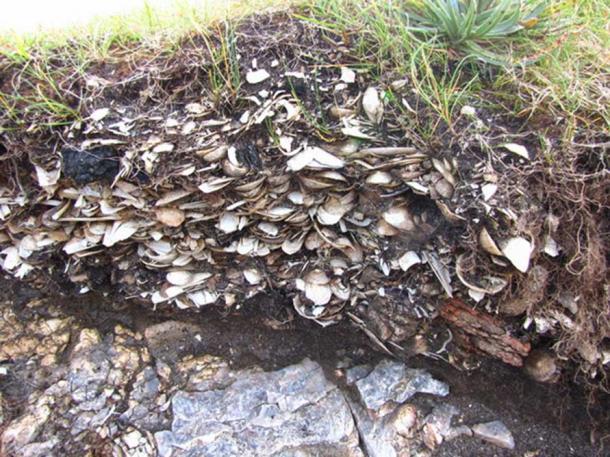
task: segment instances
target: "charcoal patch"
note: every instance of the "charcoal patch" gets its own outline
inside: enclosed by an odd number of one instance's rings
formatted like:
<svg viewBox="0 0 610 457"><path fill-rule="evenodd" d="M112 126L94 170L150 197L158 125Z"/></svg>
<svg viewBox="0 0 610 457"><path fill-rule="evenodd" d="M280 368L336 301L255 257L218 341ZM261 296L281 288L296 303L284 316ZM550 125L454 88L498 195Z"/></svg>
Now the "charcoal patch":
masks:
<svg viewBox="0 0 610 457"><path fill-rule="evenodd" d="M67 147L62 150L63 164L63 175L72 179L78 184L85 184L97 181L102 181L111 182L119 171L119 158L116 152L111 148L106 146L102 146L86 150L80 150L75 148Z"/></svg>

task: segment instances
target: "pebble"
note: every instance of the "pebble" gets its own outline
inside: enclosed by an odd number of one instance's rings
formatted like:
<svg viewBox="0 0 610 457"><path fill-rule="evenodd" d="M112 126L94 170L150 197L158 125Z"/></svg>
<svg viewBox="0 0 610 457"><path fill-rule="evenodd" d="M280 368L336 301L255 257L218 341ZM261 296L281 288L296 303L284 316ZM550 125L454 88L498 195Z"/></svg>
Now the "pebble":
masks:
<svg viewBox="0 0 610 457"><path fill-rule="evenodd" d="M524 370L530 377L539 382L552 382L556 380L558 375L558 369L555 358L551 353L543 350L533 350L524 362Z"/></svg>
<svg viewBox="0 0 610 457"><path fill-rule="evenodd" d="M501 421L494 421L490 422L475 425L471 428L475 436L497 446L507 449L514 449L515 445L514 439L511 432L508 429Z"/></svg>

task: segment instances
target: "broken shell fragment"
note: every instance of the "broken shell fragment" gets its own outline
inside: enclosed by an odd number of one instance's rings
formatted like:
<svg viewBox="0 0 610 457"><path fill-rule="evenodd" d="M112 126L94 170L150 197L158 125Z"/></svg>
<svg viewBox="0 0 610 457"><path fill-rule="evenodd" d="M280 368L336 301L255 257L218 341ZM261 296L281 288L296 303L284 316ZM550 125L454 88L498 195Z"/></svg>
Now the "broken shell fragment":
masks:
<svg viewBox="0 0 610 457"><path fill-rule="evenodd" d="M185 286L192 282L194 276L190 272L186 271L174 271L167 274L166 279L169 283L175 286Z"/></svg>
<svg viewBox="0 0 610 457"><path fill-rule="evenodd" d="M340 78L343 82L347 84L351 84L355 82L356 78L356 73L352 70L346 67L341 67L341 78Z"/></svg>
<svg viewBox="0 0 610 457"><path fill-rule="evenodd" d="M246 79L249 84L258 84L264 81L270 77L270 75L266 70L262 69L258 70L256 70L248 72L246 76Z"/></svg>
<svg viewBox="0 0 610 457"><path fill-rule="evenodd" d="M105 232L103 240L103 246L110 247L121 241L126 240L136 233L139 227L138 223L134 221L128 221L122 222L117 220L112 226L108 226Z"/></svg>
<svg viewBox="0 0 610 457"><path fill-rule="evenodd" d="M487 252L495 256L502 256L503 254L485 227L483 227L479 234L479 242L482 248Z"/></svg>
<svg viewBox="0 0 610 457"><path fill-rule="evenodd" d="M531 255L533 251L533 246L529 241L522 237L514 237L502 243L502 252L507 259L520 271L524 273L528 271L530 262Z"/></svg>
<svg viewBox="0 0 610 457"><path fill-rule="evenodd" d="M476 264L474 264L473 259L466 256L466 254L461 254L456 261L456 274L461 282L469 289L480 294L480 293L494 295L503 290L508 284L506 280L500 277L496 276L480 274L476 271Z"/></svg>
<svg viewBox="0 0 610 457"><path fill-rule="evenodd" d="M413 251L409 251L399 258L398 263L400 267L403 271L407 271L414 265L421 263L422 261L418 254Z"/></svg>
<svg viewBox="0 0 610 457"><path fill-rule="evenodd" d="M369 120L374 123L379 124L383 118L384 110L384 106L382 101L376 88L370 86L364 93L362 100L362 106L365 113Z"/></svg>
<svg viewBox="0 0 610 457"><path fill-rule="evenodd" d="M185 218L185 214L182 210L175 208L159 208L155 210L155 215L158 221L165 225L169 227L178 227L184 222Z"/></svg>
<svg viewBox="0 0 610 457"><path fill-rule="evenodd" d="M388 224L397 229L404 231L410 231L414 230L415 226L413 219L409 211L405 207L401 206L390 207L386 212L383 213L383 220Z"/></svg>

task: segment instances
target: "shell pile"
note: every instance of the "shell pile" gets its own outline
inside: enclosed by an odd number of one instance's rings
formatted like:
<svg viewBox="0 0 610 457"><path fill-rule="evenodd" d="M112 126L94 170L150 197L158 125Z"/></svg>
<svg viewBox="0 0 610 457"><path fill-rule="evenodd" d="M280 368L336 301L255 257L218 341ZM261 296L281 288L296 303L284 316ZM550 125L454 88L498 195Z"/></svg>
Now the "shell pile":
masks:
<svg viewBox="0 0 610 457"><path fill-rule="evenodd" d="M497 293L507 285L506 275L480 274L478 261L469 252L456 256L455 248L443 238L444 229L463 222L456 194L461 185L454 160L428 154L395 135L389 138L385 90L367 85L361 75L346 67L337 72L335 80L325 81L320 90L332 95L333 102L324 107L338 133L333 142L312 134L310 112L286 80L312 87L315 77L301 72L281 72L274 64L265 69L254 66L244 77L249 95L241 100L242 110L233 118L219 117L207 101L190 103L168 113L131 116L128 107L115 106L96 108L84 122L71 128L72 147L61 146L36 160L31 176L37 185L27 190L0 184L0 263L6 272L26 280L33 272L48 268L51 256L66 260L61 271L85 292L95 287L85 267L104 257L112 269L111 284L127 298L138 298L154 305L173 304L180 308L198 308L213 304L232 306L267 289L281 289L291 299L297 314L325 325L338 321L345 310L363 309L380 300L398 300L414 318L428 317L435 313L434 297L452 296L456 276L474 300ZM534 245L523 236L496 241L484 227L478 235L482 246L499 269L526 272ZM476 201L489 208L493 203L493 182L488 182Z"/></svg>

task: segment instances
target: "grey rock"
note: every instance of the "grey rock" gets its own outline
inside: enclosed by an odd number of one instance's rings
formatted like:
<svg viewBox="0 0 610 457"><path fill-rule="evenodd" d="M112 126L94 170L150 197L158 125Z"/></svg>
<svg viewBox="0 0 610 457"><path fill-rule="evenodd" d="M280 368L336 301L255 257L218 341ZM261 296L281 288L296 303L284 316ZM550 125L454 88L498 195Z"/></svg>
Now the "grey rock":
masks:
<svg viewBox="0 0 610 457"><path fill-rule="evenodd" d="M345 380L347 385L353 385L359 380L369 375L373 368L371 365L366 364L360 365L352 367L346 370L345 375Z"/></svg>
<svg viewBox="0 0 610 457"><path fill-rule="evenodd" d="M512 434L504 424L500 421L493 421L486 423L478 424L473 426L472 429L474 436L482 439L499 447L510 449L514 449L515 443Z"/></svg>
<svg viewBox="0 0 610 457"><path fill-rule="evenodd" d="M441 404L434 407L432 412L425 418L424 423L432 426L444 437L448 434L451 428L451 423L453 416L457 415L459 411L455 406L448 404Z"/></svg>
<svg viewBox="0 0 610 457"><path fill-rule="evenodd" d="M455 427L451 427L450 429L444 437L446 442L457 438L461 436L472 436L473 434L471 428L465 425L460 425Z"/></svg>
<svg viewBox="0 0 610 457"><path fill-rule="evenodd" d="M181 391L176 393L172 400L173 421L171 430L155 433L160 456L273 456L328 455L362 456L358 444L358 435L348 404L339 389L326 379L320 366L314 362L305 360L301 363L275 372L258 372L246 371L236 374L234 382L225 388L192 393Z"/></svg>
<svg viewBox="0 0 610 457"><path fill-rule="evenodd" d="M410 369L400 362L385 360L378 364L368 376L356 382L357 389L364 404L368 409L378 410L388 402L403 403L417 393L425 393L440 396L447 396L450 388L444 383L433 378L431 374L421 369Z"/></svg>
<svg viewBox="0 0 610 457"><path fill-rule="evenodd" d="M0 449L15 452L36 439L45 423L51 414L51 410L48 406L44 405L35 408L28 414L22 416L17 420L11 423L2 433L0 437Z"/></svg>
<svg viewBox="0 0 610 457"><path fill-rule="evenodd" d="M137 374L132 391L129 396L128 405L128 409L120 415L120 419L125 423L129 423L143 429L159 429L169 425L162 415L158 414L158 408L155 402L161 393L159 378L153 368L149 366Z"/></svg>
<svg viewBox="0 0 610 457"><path fill-rule="evenodd" d="M54 447L58 444L58 439L54 438L54 439L44 442L36 443L32 443L27 445L23 447L19 450L19 455L22 457L47 457L53 455L52 451Z"/></svg>
<svg viewBox="0 0 610 457"><path fill-rule="evenodd" d="M392 425L392 418L393 414L389 414L384 417L380 418L363 407L358 403L350 400L350 405L357 424L361 442L365 449L366 453L369 457L397 457L400 455L410 455L410 443L405 437L398 433Z"/></svg>

